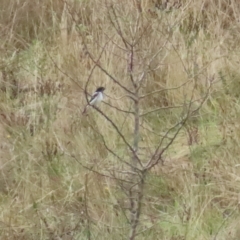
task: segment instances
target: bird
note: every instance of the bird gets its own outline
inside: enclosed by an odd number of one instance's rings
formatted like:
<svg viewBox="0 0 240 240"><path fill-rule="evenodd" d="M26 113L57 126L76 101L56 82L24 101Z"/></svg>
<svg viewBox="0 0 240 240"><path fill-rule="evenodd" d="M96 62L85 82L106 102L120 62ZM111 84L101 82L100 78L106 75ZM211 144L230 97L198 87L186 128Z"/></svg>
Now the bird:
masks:
<svg viewBox="0 0 240 240"><path fill-rule="evenodd" d="M103 93L105 89L104 87L98 87L91 97L91 98L88 103L85 107L82 113L83 114L85 114L89 105L92 106L97 106L103 99Z"/></svg>

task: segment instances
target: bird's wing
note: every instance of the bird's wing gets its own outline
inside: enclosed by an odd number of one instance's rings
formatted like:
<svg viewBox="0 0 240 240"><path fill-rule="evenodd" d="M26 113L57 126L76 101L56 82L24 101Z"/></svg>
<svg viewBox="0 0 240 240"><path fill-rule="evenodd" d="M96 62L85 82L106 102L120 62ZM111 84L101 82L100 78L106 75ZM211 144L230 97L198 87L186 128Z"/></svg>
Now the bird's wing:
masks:
<svg viewBox="0 0 240 240"><path fill-rule="evenodd" d="M93 104L95 101L95 100L99 94L99 92L95 92L91 97L90 101L89 99L89 104Z"/></svg>

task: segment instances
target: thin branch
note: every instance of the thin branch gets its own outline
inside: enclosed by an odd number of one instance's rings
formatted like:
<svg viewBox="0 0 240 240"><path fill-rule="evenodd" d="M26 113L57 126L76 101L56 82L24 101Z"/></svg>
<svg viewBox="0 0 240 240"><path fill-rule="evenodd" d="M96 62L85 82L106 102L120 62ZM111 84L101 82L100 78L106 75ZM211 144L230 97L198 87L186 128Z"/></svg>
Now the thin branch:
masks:
<svg viewBox="0 0 240 240"><path fill-rule="evenodd" d="M112 25L122 40L127 50L130 45L131 47L131 45L124 37L119 23L118 18L116 14L115 9L112 4L111 7L110 7L114 16L115 19L114 20L116 21L117 27L116 27L114 22L113 21L113 20L110 15L109 13L108 17L109 15L109 19Z"/></svg>
<svg viewBox="0 0 240 240"><path fill-rule="evenodd" d="M148 112L141 114L141 116L144 116L151 113L162 110L169 109L180 108L185 106L185 104L181 105L171 106L156 108L158 109L154 109ZM205 102L206 98L206 96L203 97L198 99L197 99L193 101L190 101L191 105L192 104L195 102L199 102L199 100L201 100ZM199 110L199 107L193 111L194 112L195 112ZM209 89L207 90L208 92L209 94ZM209 96L208 94L207 96ZM201 107L201 104L200 105Z"/></svg>
<svg viewBox="0 0 240 240"><path fill-rule="evenodd" d="M174 141L187 120L187 115L185 118L180 121L171 128L169 128L165 135L160 142L154 153L151 158L146 165L145 168L146 169L148 170L152 168L158 163L161 158L163 154L169 147ZM179 127L174 135L170 140L166 146L159 152L160 146L161 146L163 141L165 138L169 133L171 131L177 127L178 125ZM157 154L159 156L156 158Z"/></svg>
<svg viewBox="0 0 240 240"><path fill-rule="evenodd" d="M88 105L89 103L89 101L87 95L88 95L87 92L87 87L90 81L92 75L94 71L97 66L96 63L92 68L89 75L88 76L87 81L84 88L85 97L87 101ZM100 53L98 58L96 62L99 62L100 58L101 60L102 55L104 52L104 51L108 44L110 40L107 42L106 42Z"/></svg>
<svg viewBox="0 0 240 240"><path fill-rule="evenodd" d="M89 52L87 48L86 49L86 50L90 58L97 67L109 77L112 81L118 85L127 92L131 94L133 93L128 89L128 88L123 85L116 79L104 68L103 68L101 64L95 60L94 59L90 52Z"/></svg>
<svg viewBox="0 0 240 240"><path fill-rule="evenodd" d="M85 184L84 199L84 203L85 211L87 218L87 232L88 240L91 240L91 228L89 227L91 227L90 223L91 225L90 217L88 211L88 203L87 205L88 197L87 199L88 193L88 172L85 176L85 181L84 186Z"/></svg>
<svg viewBox="0 0 240 240"><path fill-rule="evenodd" d="M133 75L134 61L133 63L134 49L132 45L131 45L130 49L129 58L128 67L128 71L130 75L130 80L134 88L136 88L136 85Z"/></svg>
<svg viewBox="0 0 240 240"><path fill-rule="evenodd" d="M66 154L68 155L74 159L84 168L92 172L97 174L98 175L112 179L116 179L114 177L101 173L93 169L93 165L92 167L88 167L82 164L81 161L78 160L75 155L71 154L73 155ZM121 180L127 183L131 183L133 182L129 181L123 179Z"/></svg>
<svg viewBox="0 0 240 240"><path fill-rule="evenodd" d="M147 112L140 115L140 117L142 117L151 113L156 112L161 110L170 109L174 109L183 107L185 105L175 105L177 106L172 106L162 107L155 109L152 110Z"/></svg>
<svg viewBox="0 0 240 240"><path fill-rule="evenodd" d="M105 113L95 106L91 106L100 113L113 127L121 138L126 145L131 151L133 153L137 160L140 164L141 167L142 165L142 164L135 151L131 145L129 144L124 136L116 125Z"/></svg>
<svg viewBox="0 0 240 240"><path fill-rule="evenodd" d="M149 93L147 93L142 96L140 96L140 99L142 99L151 95L155 95L154 94L166 91L169 91L176 90L184 86L188 83L192 81L193 80L189 80L180 85L176 87L171 88L167 88L154 91L153 91Z"/></svg>
<svg viewBox="0 0 240 240"><path fill-rule="evenodd" d="M165 151L166 151L176 138L178 134L185 124L187 120L189 117L200 109L208 97L212 84L212 82L210 82L210 84L208 88L204 98L203 98L201 103L195 110L191 112L191 106L194 101L192 101L193 97L193 94L196 87L196 82L193 88L191 97L190 102L188 106L188 110L184 118L173 127L168 130L165 135L167 136L170 131L179 125L179 127L176 132L172 138L165 147L161 150L160 154L158 154L159 151L160 145L161 147L163 140L166 138L162 138L152 157L146 165L146 168L149 169L153 167L158 163L162 156ZM157 153L158 155L157 159L156 157Z"/></svg>
<svg viewBox="0 0 240 240"><path fill-rule="evenodd" d="M129 114L134 114L134 112L121 109L106 102L102 102L105 104L112 108L113 108L121 112Z"/></svg>
<svg viewBox="0 0 240 240"><path fill-rule="evenodd" d="M101 138L106 149L115 157L119 160L119 161L124 163L132 168L134 168L135 171L140 171L138 170L140 169L136 168L128 162L126 161L115 153L113 150L108 147L105 140L103 135L98 131L96 131L92 125L90 125L92 129L96 132L97 132L97 133Z"/></svg>
<svg viewBox="0 0 240 240"><path fill-rule="evenodd" d="M133 47L135 47L140 41L143 37L143 36L149 28L151 26L150 21L149 22L143 29L139 37L137 37L139 38L135 40L133 44Z"/></svg>
<svg viewBox="0 0 240 240"><path fill-rule="evenodd" d="M88 170L101 176L106 177L111 179L115 179L114 178L110 176L99 172L93 169L94 166L90 167L84 165L81 161L77 159L77 157L73 154L68 153L63 147L55 133L54 134L54 135L60 149L61 149L62 153L72 158L76 161L84 168ZM131 181L128 181L123 179L122 181L126 182L127 183L131 183Z"/></svg>
<svg viewBox="0 0 240 240"><path fill-rule="evenodd" d="M67 72L62 71L62 70L56 63L49 53L50 52L46 51L49 57L54 65L57 69L59 71L63 74L73 82L82 90L83 90L85 89L81 87L77 81L66 73Z"/></svg>
<svg viewBox="0 0 240 240"><path fill-rule="evenodd" d="M164 137L170 139L171 139L171 138L162 134L158 134L156 131L148 129L148 128L143 125L144 123L145 121L146 123L146 119L143 119L143 123L141 125L142 129L144 129L149 132L159 137ZM149 147L150 149L150 146Z"/></svg>
<svg viewBox="0 0 240 240"><path fill-rule="evenodd" d="M112 42L116 47L125 52L128 52L129 50L124 48L124 47L119 46L118 42L117 44L112 38L111 40ZM110 38L105 32L104 34L105 36L110 39ZM115 55L113 56L121 56L114 53L111 53ZM126 61L126 58L122 58L125 59Z"/></svg>

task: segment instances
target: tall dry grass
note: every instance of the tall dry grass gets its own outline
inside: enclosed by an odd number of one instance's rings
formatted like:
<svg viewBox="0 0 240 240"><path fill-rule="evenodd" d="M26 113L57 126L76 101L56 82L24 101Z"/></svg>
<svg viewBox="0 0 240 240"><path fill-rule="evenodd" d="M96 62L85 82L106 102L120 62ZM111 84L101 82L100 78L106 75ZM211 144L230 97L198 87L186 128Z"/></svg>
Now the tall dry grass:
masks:
<svg viewBox="0 0 240 240"><path fill-rule="evenodd" d="M112 5L122 17L121 25L127 37L131 38L130 26L136 19L137 14L143 14L142 28L148 26L139 43L140 49L136 58L138 69L147 67L149 57L161 48L161 54L149 65L153 69L161 64L156 71L148 75L143 87L143 94L162 88L161 94L150 95L142 103L142 112L161 107L167 108L147 115L142 124L141 147L146 160L164 132L178 119L179 111L168 107L182 104L190 98L192 85L167 91L182 84L189 78L195 78L197 86L193 99L199 99L207 87L205 79L213 79L214 85L206 102L196 118L189 121L167 153L163 165L158 165L148 174L143 203L138 239L240 239L239 214L239 110L240 73L239 68L239 23L240 7L237 0L225 1L172 1L166 5L161 1L89 1L60 1L2 0L0 4L0 100L0 137L1 141L0 162L1 169L0 186L0 206L1 210L0 233L2 239L127 239L130 227L126 215L128 207L126 198L117 181L108 176L125 168L105 148L100 133L111 148L128 162L128 151L118 136L104 119L91 108L89 117L82 117L81 112L86 102L84 91L85 85L94 64L85 52L86 45L96 59L106 42L111 39L101 59L101 64L123 84L128 87L126 57L121 49L121 40L117 37L108 15ZM88 87L90 92L100 85L106 86L106 102L123 109L131 109L129 100L112 80L98 69L93 74ZM102 103L101 109L107 112L122 130L126 137L130 139L132 130L132 118Z"/></svg>

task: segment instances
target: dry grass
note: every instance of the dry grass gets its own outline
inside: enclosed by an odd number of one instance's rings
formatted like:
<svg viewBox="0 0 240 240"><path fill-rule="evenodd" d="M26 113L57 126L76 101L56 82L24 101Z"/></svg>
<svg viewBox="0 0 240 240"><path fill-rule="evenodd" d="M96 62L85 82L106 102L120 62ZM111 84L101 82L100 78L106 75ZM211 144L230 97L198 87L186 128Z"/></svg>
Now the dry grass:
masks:
<svg viewBox="0 0 240 240"><path fill-rule="evenodd" d="M161 107L168 108L146 115L142 124L141 141L142 157L147 160L163 132L177 122L180 110L167 107L181 104L190 99L194 87L193 101L199 99L211 80L215 82L207 100L196 119L191 119L166 154L162 165L158 165L148 174L143 203L138 239L164 239L168 240L191 239L239 239L239 176L240 172L239 151L240 136L239 131L239 100L240 84L239 55L240 7L237 0L225 1L218 0L204 1L174 1L166 8L162 1L137 1L81 1L60 1L5 0L0 3L0 132L0 210L0 239L127 239L130 226L126 217L128 206L126 199L117 181L109 176L119 176L125 165L112 156L104 146L101 135L109 146L120 156L129 161L128 151L119 137L106 120L91 108L89 117L82 117L81 112L86 101L84 91L91 70L94 65L85 52L84 41L96 60L106 42L109 42L100 61L103 66L125 86L130 87L127 76L127 61L120 38L116 34L108 15L112 4L121 18L121 25L127 37L131 38L131 28L138 14L142 14L143 18L140 27L147 30L139 43L139 50L136 55L136 65L139 70L146 68L150 57L162 47L161 52L149 66L153 69L160 65L154 73L149 73L143 87L142 95L161 88L162 92L150 96L142 101L142 113ZM87 87L90 92L100 85L106 86L106 102L122 109L131 109L131 103L120 88L100 70L95 69ZM104 104L100 108L108 113L130 142L133 133L132 117ZM197 83L196 87L190 82L181 88L177 87L193 77Z"/></svg>

